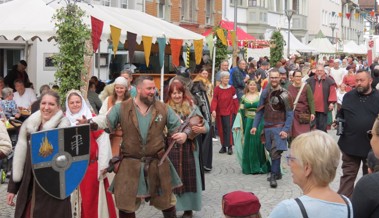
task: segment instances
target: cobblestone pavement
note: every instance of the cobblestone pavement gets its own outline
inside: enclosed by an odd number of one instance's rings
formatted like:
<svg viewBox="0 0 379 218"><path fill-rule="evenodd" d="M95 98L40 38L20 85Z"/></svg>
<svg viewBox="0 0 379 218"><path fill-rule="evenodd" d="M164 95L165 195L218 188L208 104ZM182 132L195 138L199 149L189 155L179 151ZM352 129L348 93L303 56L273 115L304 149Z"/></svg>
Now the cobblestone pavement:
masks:
<svg viewBox="0 0 379 218"><path fill-rule="evenodd" d="M224 194L236 190L249 191L255 193L259 198L262 206L261 211L263 217L267 217L270 212L276 204L285 199L292 198L299 196L303 193L301 191L297 186L292 183L292 180L288 165L283 161L282 165L285 175L284 173L283 179L278 181L278 188L274 189L270 188L268 182L266 181L267 175L243 175L240 167L234 155L221 154L217 153L220 148L219 142L215 142L214 145L213 170L205 175L206 183L206 189L203 193L203 206L201 211L193 213L195 218L223 218L221 208L221 199ZM7 184L0 184L0 218L8 218L13 217L14 209L6 205L6 190ZM137 213L137 218L162 218L163 216L161 212L152 207L147 204L142 204ZM339 185L339 180L342 173L340 167L338 169L337 175L331 186L335 190L337 190ZM337 140L334 129L329 133ZM183 212L178 212L178 217L180 217ZM358 176L361 177L361 171Z"/></svg>

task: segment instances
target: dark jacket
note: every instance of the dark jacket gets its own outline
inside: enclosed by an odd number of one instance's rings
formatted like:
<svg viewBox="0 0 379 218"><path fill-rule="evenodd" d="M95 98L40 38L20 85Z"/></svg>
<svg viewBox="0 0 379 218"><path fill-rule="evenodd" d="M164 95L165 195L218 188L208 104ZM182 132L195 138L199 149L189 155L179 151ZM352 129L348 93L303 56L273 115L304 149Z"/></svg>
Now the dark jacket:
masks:
<svg viewBox="0 0 379 218"><path fill-rule="evenodd" d="M368 153L371 148L369 140L366 133L369 130L371 130L374 122L379 113L379 93L377 90L373 90L369 95L359 95L355 88L353 90L345 94L342 105L341 109L337 115L337 118L341 118L345 120L344 125L344 133L340 137L338 143L341 151L349 155L361 157L366 158Z"/></svg>
<svg viewBox="0 0 379 218"><path fill-rule="evenodd" d="M4 83L9 87L16 91L14 85L14 81L17 79L21 79L24 83L25 87L27 88L31 87L31 84L27 73L25 72L19 72L17 69L17 65L14 65L12 69L7 75L4 79Z"/></svg>

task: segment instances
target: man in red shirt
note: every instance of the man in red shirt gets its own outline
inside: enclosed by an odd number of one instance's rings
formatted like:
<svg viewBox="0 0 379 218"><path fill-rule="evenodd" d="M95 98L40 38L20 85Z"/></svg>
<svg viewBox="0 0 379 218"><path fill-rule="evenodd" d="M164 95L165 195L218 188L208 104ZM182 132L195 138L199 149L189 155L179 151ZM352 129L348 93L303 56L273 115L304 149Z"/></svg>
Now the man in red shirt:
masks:
<svg viewBox="0 0 379 218"><path fill-rule="evenodd" d="M316 67L316 71L314 76L309 78L307 82L310 86L313 92L314 96L315 108L316 116L315 121L316 129L326 132L327 130L327 120L328 112L332 110L337 100L336 89L336 85L334 80L328 76L326 74L324 70L324 66L319 64Z"/></svg>

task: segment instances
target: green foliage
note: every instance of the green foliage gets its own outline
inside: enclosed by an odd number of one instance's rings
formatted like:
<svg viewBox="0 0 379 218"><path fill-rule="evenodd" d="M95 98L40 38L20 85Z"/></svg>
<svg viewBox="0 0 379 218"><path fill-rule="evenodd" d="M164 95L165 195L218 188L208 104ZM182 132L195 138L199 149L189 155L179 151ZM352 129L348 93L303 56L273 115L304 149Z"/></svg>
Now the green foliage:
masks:
<svg viewBox="0 0 379 218"><path fill-rule="evenodd" d="M280 32L281 31L274 31L271 38L270 43L270 64L271 66L275 66L277 62L281 60L283 56L284 40Z"/></svg>
<svg viewBox="0 0 379 218"><path fill-rule="evenodd" d="M215 34L217 37L216 44L215 42L216 50L216 55L215 66L214 73L218 71L217 69L218 69L221 63L221 61L226 60L228 57L228 52L227 50L228 46L223 45L221 41L217 35L218 34ZM227 30L223 29L225 36L227 36ZM220 28L220 27L215 27L214 29L214 33L215 33L218 28ZM211 52L213 52L212 50Z"/></svg>
<svg viewBox="0 0 379 218"><path fill-rule="evenodd" d="M67 91L74 89L78 89L85 83L81 79L82 75L86 75L84 65L84 55L88 53L86 46L86 41L90 39L90 28L84 23L82 19L85 16L85 12L79 8L76 4L68 3L66 7L59 9L53 17L57 31L56 34L57 42L60 52L53 57L53 62L57 70L55 74L55 78L60 87L59 91L62 101L64 101Z"/></svg>

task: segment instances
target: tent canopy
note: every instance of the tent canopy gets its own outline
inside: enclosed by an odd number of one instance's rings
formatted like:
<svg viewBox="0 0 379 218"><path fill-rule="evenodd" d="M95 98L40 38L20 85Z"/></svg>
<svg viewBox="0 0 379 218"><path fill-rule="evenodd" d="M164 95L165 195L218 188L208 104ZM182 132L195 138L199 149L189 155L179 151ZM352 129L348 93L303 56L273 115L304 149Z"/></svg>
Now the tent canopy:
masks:
<svg viewBox="0 0 379 218"><path fill-rule="evenodd" d="M296 54L298 50L298 52L317 52L316 49L308 45L306 45L302 43L291 33L290 34L290 53L292 54ZM288 32L283 30L280 31L280 32L285 42L286 42L285 51L287 50L288 40ZM266 30L265 34L264 35L266 40L270 40L271 37L274 30L270 29L272 30Z"/></svg>
<svg viewBox="0 0 379 218"><path fill-rule="evenodd" d="M324 54L331 54L336 53L336 49L335 48L327 38L316 38L312 40L308 45L316 49L319 53Z"/></svg>
<svg viewBox="0 0 379 218"><path fill-rule="evenodd" d="M344 43L343 47L343 51L344 53L353 54L367 54L367 49L366 49L362 47L357 45L354 41L350 40L345 40Z"/></svg>
<svg viewBox="0 0 379 218"><path fill-rule="evenodd" d="M106 40L110 39L110 25L120 28L122 32L120 40L123 43L126 39L126 31L137 34L137 42L140 43L143 36L152 36L155 43L157 37L165 37L168 39L182 39L190 43L196 39L203 39L203 36L181 27L142 12L135 10L117 8L98 5L90 5L78 2L79 7L85 11L88 16L83 19L86 24L90 25L90 15L104 22L102 40ZM64 2L60 1L56 1L48 4L49 0L15 0L0 4L0 35L9 40L16 39L21 37L25 40L33 40L36 38L43 40L49 40L55 36L55 27L52 18L58 8L65 6ZM57 2L61 2L59 5Z"/></svg>

